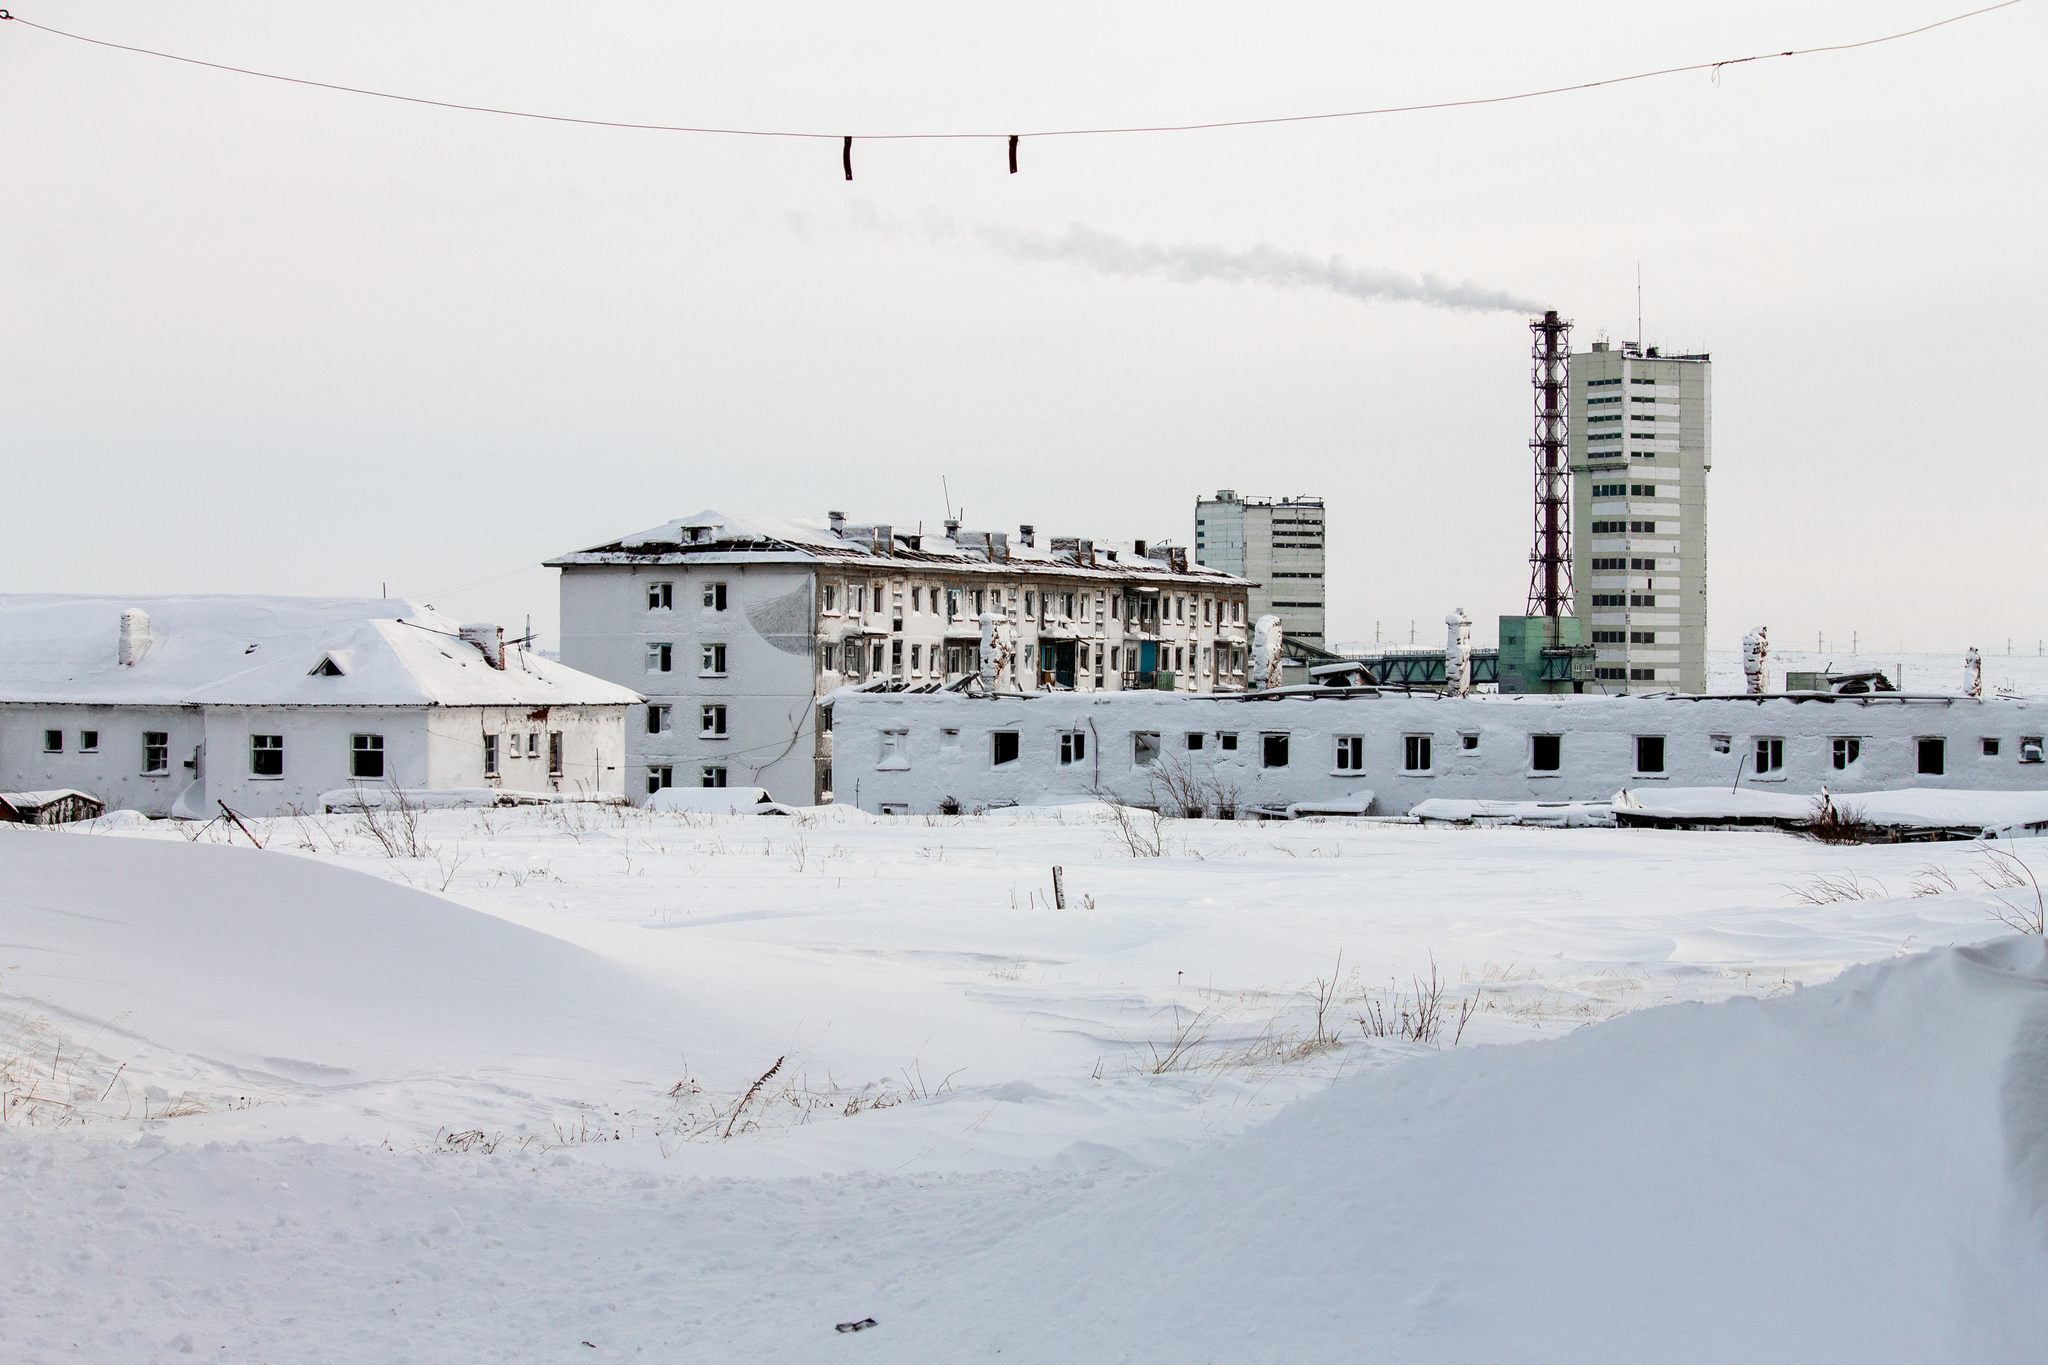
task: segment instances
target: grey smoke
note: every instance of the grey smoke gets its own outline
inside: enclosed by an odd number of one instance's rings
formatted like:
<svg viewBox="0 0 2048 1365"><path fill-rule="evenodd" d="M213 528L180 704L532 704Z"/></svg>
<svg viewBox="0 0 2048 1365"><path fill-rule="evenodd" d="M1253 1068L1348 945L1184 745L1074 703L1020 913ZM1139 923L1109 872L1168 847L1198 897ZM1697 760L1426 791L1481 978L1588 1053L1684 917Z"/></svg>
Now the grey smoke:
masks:
<svg viewBox="0 0 2048 1365"><path fill-rule="evenodd" d="M1217 282L1324 291L1363 301L1398 301L1472 312L1541 312L1543 306L1509 292L1424 274L1350 265L1340 255L1323 258L1266 244L1238 250L1215 244L1138 242L1077 222L1057 234L1000 225L959 225L940 214L928 213L917 223L884 217L864 203L854 205L853 218L862 228L892 236L914 236L940 242L966 240L1007 259L1029 264L1066 264L1095 274L1123 279L1158 278L1180 283Z"/></svg>

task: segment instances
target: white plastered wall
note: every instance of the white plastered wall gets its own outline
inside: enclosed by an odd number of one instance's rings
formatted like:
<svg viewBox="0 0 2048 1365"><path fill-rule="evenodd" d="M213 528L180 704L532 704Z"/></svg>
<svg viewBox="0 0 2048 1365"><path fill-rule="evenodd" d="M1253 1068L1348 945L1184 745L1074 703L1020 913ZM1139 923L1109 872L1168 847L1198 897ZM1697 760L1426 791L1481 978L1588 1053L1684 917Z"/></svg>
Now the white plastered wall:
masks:
<svg viewBox="0 0 2048 1365"><path fill-rule="evenodd" d="M2020 763L2021 740L2048 733L2048 703L1998 699L1932 698L1817 701L1608 697L1432 697L1391 695L1241 701L1127 693L986 700L943 695L841 694L834 698L839 797L875 812L886 804L913 813L934 811L950 797L968 810L1001 802L1036 804L1084 801L1098 788L1135 800L1151 799L1156 771L1134 762L1135 733L1160 734L1162 758L1238 793L1240 809L1375 794L1374 814L1401 814L1430 797L1536 800L1605 799L1624 787L1732 785L1774 790L1849 792L1916 787L2048 790L2048 765ZM1534 735L1559 735L1560 768L1547 774L1531 767ZM1759 777L1753 768L1757 739L1782 739L1783 769ZM1664 738L1664 772L1637 772L1636 739ZM1937 776L1917 770L1920 738L1945 740L1945 772ZM1362 737L1365 767L1355 773L1336 769L1337 739ZM1406 738L1429 736L1432 766L1425 772L1406 771ZM1069 730L1088 734L1087 760L1062 765L1059 736ZM1289 762L1281 768L1264 767L1262 737L1286 734ZM999 767L992 762L995 731L1018 734L1018 758ZM1835 738L1855 738L1859 757L1844 771L1831 766ZM2000 740L1996 758L1980 754L1985 738ZM1239 736L1235 752L1219 747L1225 733ZM1189 733L1204 735L1202 750L1187 749Z"/></svg>

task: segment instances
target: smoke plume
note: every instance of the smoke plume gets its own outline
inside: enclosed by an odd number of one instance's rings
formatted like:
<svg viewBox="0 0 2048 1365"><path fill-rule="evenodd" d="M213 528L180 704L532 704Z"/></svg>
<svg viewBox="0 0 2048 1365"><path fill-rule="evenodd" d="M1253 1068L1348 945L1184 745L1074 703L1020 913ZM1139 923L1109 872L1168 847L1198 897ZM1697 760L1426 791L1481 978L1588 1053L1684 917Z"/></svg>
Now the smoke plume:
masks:
<svg viewBox="0 0 2048 1365"><path fill-rule="evenodd" d="M1415 275L1377 267L1352 266L1340 256L1322 258L1265 244L1239 250L1209 243L1138 242L1077 222L1058 234L1000 225L962 225L931 211L916 223L881 216L865 203L854 206L854 221L865 229L892 236L914 236L937 242L968 242L1010 260L1030 264L1065 264L1099 275L1123 279L1158 278L1181 283L1217 282L1324 291L1363 301L1397 301L1470 312L1541 312L1543 306L1508 292L1426 274Z"/></svg>

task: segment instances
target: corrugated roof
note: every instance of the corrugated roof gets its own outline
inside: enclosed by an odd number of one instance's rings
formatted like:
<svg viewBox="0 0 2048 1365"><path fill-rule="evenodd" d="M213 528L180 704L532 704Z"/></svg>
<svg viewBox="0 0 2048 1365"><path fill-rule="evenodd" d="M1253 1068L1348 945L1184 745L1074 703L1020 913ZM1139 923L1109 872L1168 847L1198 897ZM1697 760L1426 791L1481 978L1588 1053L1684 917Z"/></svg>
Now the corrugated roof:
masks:
<svg viewBox="0 0 2048 1365"><path fill-rule="evenodd" d="M147 597L0 595L0 702L156 705L496 705L519 706L629 704L640 700L636 693L525 651L507 648L505 670L493 669L477 647L459 638L459 624L409 600L218 595ZM148 614L150 645L136 664L118 662L121 614L135 608ZM315 674L330 657L338 671Z"/></svg>

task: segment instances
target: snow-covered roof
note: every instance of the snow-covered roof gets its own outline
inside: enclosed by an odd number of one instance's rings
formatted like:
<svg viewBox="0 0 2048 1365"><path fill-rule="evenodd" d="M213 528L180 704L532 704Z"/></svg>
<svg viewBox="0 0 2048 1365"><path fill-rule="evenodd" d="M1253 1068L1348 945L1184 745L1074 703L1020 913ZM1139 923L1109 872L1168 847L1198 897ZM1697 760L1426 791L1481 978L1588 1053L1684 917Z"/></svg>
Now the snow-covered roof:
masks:
<svg viewBox="0 0 2048 1365"><path fill-rule="evenodd" d="M1187 548L1154 541L1143 554L1140 541L1106 541L1034 535L1035 544L1025 545L1020 534L957 530L951 535L884 523L858 525L828 518L739 516L707 510L597 546L546 560L551 568L625 564L682 564L690 561L832 563L897 572L921 568L1000 576L1019 575L1236 587L1251 587L1250 581L1194 562Z"/></svg>
<svg viewBox="0 0 2048 1365"><path fill-rule="evenodd" d="M461 638L459 624L407 599L199 595L150 598L54 595L0 595L0 702L162 705L499 705L522 706L630 704L639 700L635 693L513 646L504 648L504 670L493 667L479 646ZM147 614L147 642L134 664L120 663L123 612Z"/></svg>

